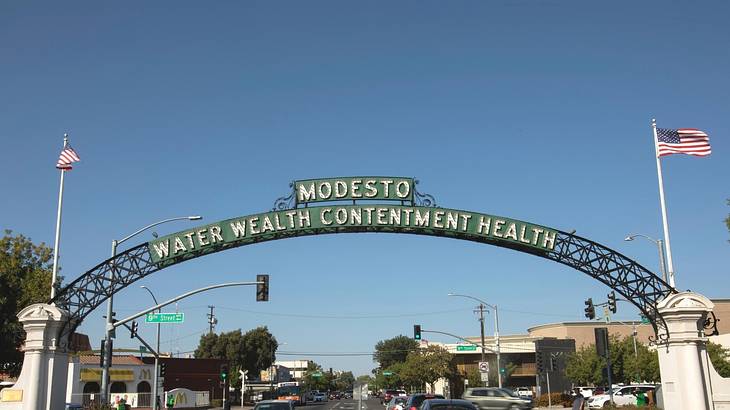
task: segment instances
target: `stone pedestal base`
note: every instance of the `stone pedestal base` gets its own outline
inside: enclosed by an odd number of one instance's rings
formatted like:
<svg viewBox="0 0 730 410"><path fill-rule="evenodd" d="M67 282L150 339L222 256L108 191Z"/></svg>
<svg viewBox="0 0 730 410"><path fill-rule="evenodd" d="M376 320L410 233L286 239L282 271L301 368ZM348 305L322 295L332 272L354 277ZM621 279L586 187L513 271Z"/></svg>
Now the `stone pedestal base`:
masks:
<svg viewBox="0 0 730 410"><path fill-rule="evenodd" d="M0 410L63 410L65 406L65 394L67 382L68 357L66 348L67 340L57 340L61 328L68 320L69 316L67 312L52 305L42 304L34 304L23 309L18 315L19 320L23 325L26 335L23 366L17 382L12 388L3 390L0 399Z"/></svg>

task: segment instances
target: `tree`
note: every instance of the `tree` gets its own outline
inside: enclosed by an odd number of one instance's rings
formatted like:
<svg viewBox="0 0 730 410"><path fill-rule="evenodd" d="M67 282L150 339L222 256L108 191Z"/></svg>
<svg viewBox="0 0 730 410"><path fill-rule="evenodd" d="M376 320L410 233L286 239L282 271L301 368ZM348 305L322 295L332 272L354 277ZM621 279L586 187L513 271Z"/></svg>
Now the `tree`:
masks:
<svg viewBox="0 0 730 410"><path fill-rule="evenodd" d="M201 336L199 344L194 353L196 358L210 358L228 360L231 366L229 374L231 386L240 384L240 377L239 370L246 370L251 375L258 375L260 371L270 367L275 359L275 352L278 347L276 340L266 327L259 327L242 334L240 329L229 332L224 332L219 335L215 334L208 334Z"/></svg>
<svg viewBox="0 0 730 410"><path fill-rule="evenodd" d="M332 375L328 372L324 372L321 366L314 362L309 362L306 370L302 378L302 382L305 387L310 390L327 390L333 380Z"/></svg>
<svg viewBox="0 0 730 410"><path fill-rule="evenodd" d="M267 326L262 326L248 331L242 336L242 341L245 353L243 359L242 366L243 370L247 370L252 375L259 374L261 370L268 368L275 362L275 353L278 348L278 343L275 338L268 330Z"/></svg>
<svg viewBox="0 0 730 410"><path fill-rule="evenodd" d="M725 377L730 377L730 362L727 361L730 356L730 349L725 349L722 345L708 342L707 347L707 352L709 356L711 362L713 366L720 376Z"/></svg>
<svg viewBox="0 0 730 410"><path fill-rule="evenodd" d="M429 346L428 348L415 351L409 353L401 371L401 378L403 382L413 388L423 389L424 385L431 385L436 382L439 378L447 378L455 373L455 369L452 363L453 355L441 346Z"/></svg>
<svg viewBox="0 0 730 410"><path fill-rule="evenodd" d="M393 338L380 341L375 345L375 352L373 356L373 360L379 363L381 370L389 367L395 363L401 363L405 362L409 352L417 350L419 345L416 341L406 336L400 335Z"/></svg>
<svg viewBox="0 0 730 410"><path fill-rule="evenodd" d="M49 298L52 272L52 250L43 243L36 245L28 238L22 235L13 235L11 230L5 230L4 235L0 240L0 330L0 372L5 372L17 377L22 367L23 353L19 350L25 336L22 326L18 321L16 316L18 312L30 304L47 302ZM59 277L57 283L62 282Z"/></svg>
<svg viewBox="0 0 730 410"><path fill-rule="evenodd" d="M629 383L641 381L656 382L660 381L658 358L657 352L649 350L648 347L639 342L635 353L631 336L620 339L614 335L609 338L609 347L611 358L611 374L613 383ZM608 381L605 371L606 359L597 355L594 344L581 347L576 353L569 356L566 361L566 375L574 384L585 385L606 385Z"/></svg>
<svg viewBox="0 0 730 410"><path fill-rule="evenodd" d="M352 390L355 381L355 377L351 371L343 372L333 379L332 382L333 390L339 391L343 391Z"/></svg>

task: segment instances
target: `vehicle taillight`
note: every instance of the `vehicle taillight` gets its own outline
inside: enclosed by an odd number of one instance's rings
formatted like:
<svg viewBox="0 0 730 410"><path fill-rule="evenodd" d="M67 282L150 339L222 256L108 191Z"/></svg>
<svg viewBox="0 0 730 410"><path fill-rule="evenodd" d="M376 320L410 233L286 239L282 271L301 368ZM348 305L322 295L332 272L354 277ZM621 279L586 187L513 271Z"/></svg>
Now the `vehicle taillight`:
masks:
<svg viewBox="0 0 730 410"><path fill-rule="evenodd" d="M415 406L411 406L409 410L418 410Z"/></svg>

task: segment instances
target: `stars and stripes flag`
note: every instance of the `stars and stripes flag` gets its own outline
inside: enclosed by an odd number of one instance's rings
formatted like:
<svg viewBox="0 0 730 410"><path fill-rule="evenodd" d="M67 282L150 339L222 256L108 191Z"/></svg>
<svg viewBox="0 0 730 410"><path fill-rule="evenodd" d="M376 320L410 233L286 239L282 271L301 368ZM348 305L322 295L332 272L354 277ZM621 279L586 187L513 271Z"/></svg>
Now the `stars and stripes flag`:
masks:
<svg viewBox="0 0 730 410"><path fill-rule="evenodd" d="M73 162L79 162L80 158L70 145L66 145L61 152L57 163L56 168L63 170L71 170Z"/></svg>
<svg viewBox="0 0 730 410"><path fill-rule="evenodd" d="M669 129L657 128L657 156L661 157L674 154L684 154L696 156L707 156L711 154L711 147L709 141L709 136L701 130L688 128L678 129Z"/></svg>

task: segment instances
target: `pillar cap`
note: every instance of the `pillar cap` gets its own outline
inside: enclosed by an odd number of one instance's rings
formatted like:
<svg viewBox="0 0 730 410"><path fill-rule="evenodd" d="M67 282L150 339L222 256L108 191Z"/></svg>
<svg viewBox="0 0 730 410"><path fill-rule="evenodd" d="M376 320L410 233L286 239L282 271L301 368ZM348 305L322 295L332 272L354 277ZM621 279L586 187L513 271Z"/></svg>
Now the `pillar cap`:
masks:
<svg viewBox="0 0 730 410"><path fill-rule="evenodd" d="M714 303L706 297L697 293L687 291L669 295L658 303L657 307L659 311L701 311L708 312L714 310Z"/></svg>
<svg viewBox="0 0 730 410"><path fill-rule="evenodd" d="M68 312L53 305L40 303L33 304L26 307L19 312L17 316L20 322L35 320L52 320L56 321L61 320L69 316Z"/></svg>

